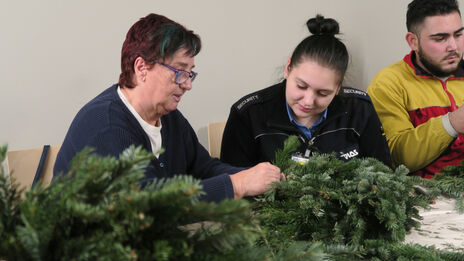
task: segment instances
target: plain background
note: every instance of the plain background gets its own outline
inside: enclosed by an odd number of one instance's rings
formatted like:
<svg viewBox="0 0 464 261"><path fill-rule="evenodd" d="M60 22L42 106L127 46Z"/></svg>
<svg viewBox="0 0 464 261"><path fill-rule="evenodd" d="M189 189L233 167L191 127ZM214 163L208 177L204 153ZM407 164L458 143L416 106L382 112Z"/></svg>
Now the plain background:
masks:
<svg viewBox="0 0 464 261"><path fill-rule="evenodd" d="M168 1L146 0L142 1L92 0L69 1L57 0L25 1L12 1L0 0L0 64L1 86L0 113L1 117L0 144L8 144L10 150L39 147L45 144L60 145L74 116L84 104L118 80L120 69L120 50L128 29L140 18L152 12L165 15L199 34L203 44L202 50L195 60L198 76L193 85L193 89L182 98L179 108L194 128L203 144L207 145L206 127L209 122L226 121L231 105L241 97L249 93L266 87L282 79L284 65L298 43L309 34L305 25L306 21L317 14L336 19L340 24L341 38L347 46L351 56L350 65L345 84L365 91L372 77L382 68L403 58L410 50L404 38L406 33L405 16L408 0L296 0L292 1L248 0L223 1L219 0L186 0ZM464 0L459 0L462 7Z"/></svg>

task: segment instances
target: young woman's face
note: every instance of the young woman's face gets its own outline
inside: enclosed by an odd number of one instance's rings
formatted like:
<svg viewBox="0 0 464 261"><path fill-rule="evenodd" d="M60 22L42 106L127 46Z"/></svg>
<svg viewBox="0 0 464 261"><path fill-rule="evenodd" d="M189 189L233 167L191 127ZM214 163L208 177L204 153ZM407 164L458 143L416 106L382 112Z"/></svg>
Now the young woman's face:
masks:
<svg viewBox="0 0 464 261"><path fill-rule="evenodd" d="M310 60L304 60L291 68L289 68L289 59L284 73L287 80L286 85L286 100L294 115L295 120L309 127L319 118L321 114L329 105L340 89L339 78L335 70L321 66L317 63Z"/></svg>

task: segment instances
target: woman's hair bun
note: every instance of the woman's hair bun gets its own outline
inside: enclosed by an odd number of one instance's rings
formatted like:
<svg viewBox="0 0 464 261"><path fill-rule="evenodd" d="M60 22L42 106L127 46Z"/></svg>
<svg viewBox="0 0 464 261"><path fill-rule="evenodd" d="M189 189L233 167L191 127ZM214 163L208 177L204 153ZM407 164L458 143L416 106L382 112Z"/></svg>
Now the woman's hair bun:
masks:
<svg viewBox="0 0 464 261"><path fill-rule="evenodd" d="M339 25L337 21L331 18L324 18L324 16L318 14L315 18L312 18L308 20L306 24L310 32L314 35L335 35L339 33Z"/></svg>

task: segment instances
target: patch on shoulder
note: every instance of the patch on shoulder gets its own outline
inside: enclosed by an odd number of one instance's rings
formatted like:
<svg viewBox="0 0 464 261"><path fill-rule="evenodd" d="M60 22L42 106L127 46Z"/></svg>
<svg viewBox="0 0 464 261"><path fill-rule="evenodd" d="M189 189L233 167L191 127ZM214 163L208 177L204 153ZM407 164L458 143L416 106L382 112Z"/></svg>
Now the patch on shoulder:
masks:
<svg viewBox="0 0 464 261"><path fill-rule="evenodd" d="M255 104L261 101L261 96L258 94L252 94L247 96L246 96L241 99L237 102L236 101L235 107L238 109L236 110L241 110L249 106L250 105Z"/></svg>
<svg viewBox="0 0 464 261"><path fill-rule="evenodd" d="M341 92L342 96L348 97L352 97L361 98L366 100L371 101L371 100L367 93L361 90L349 87L342 87Z"/></svg>

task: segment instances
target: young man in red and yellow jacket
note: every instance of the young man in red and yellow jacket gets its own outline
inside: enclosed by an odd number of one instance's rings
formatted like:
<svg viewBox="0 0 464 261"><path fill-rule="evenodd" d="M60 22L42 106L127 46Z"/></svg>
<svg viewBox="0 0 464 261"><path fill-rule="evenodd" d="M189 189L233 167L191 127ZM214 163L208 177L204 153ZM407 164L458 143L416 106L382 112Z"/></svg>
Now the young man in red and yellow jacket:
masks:
<svg viewBox="0 0 464 261"><path fill-rule="evenodd" d="M371 98L384 128L387 139L391 152L394 165L405 164L413 174L428 178L441 171L443 167L450 165L456 165L464 160L464 87L464 65L462 60L464 45L463 26L457 0L415 0L408 5L406 39L412 50L404 59L382 70L374 77L367 91Z"/></svg>

